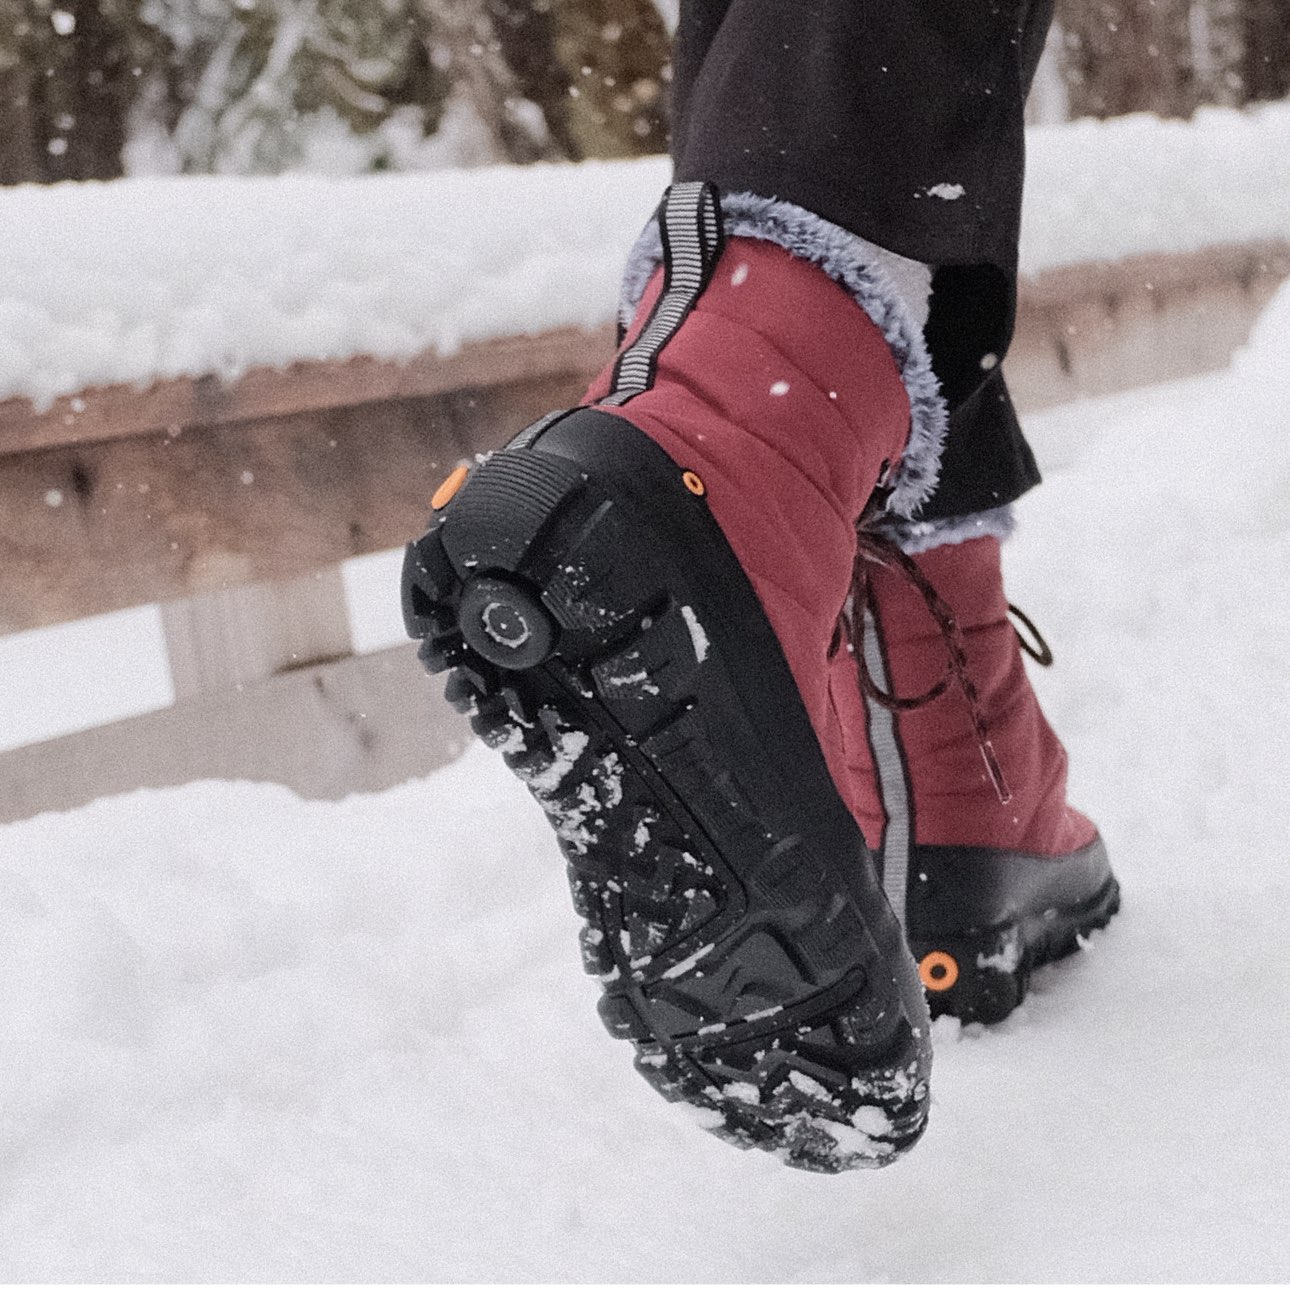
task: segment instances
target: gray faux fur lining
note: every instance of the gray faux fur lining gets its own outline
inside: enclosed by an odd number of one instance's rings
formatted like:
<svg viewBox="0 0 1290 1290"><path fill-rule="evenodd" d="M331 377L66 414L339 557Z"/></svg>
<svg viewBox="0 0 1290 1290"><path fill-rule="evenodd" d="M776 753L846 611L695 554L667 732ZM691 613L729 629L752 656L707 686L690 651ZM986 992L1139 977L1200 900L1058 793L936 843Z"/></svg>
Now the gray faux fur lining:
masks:
<svg viewBox="0 0 1290 1290"><path fill-rule="evenodd" d="M721 195L725 232L728 237L751 237L772 242L820 268L851 294L880 330L892 351L911 403L911 437L893 479L888 511L894 516L910 520L935 490L947 425L947 413L920 328L915 323L901 293L881 264L890 254L809 211L790 203L745 192ZM662 261L662 245L657 220L650 220L632 250L625 270L620 301L620 320L628 326L651 276Z"/></svg>
<svg viewBox="0 0 1290 1290"><path fill-rule="evenodd" d="M620 287L618 311L618 321L621 328L629 327L651 277L662 262L663 257L661 232L656 217L652 217L647 223L630 251Z"/></svg>
<svg viewBox="0 0 1290 1290"><path fill-rule="evenodd" d="M907 554L916 555L942 546L959 544L979 537L990 536L1002 541L1011 535L1016 525L1012 506L1007 505L969 515L924 521L886 517L874 525L879 533L893 541Z"/></svg>

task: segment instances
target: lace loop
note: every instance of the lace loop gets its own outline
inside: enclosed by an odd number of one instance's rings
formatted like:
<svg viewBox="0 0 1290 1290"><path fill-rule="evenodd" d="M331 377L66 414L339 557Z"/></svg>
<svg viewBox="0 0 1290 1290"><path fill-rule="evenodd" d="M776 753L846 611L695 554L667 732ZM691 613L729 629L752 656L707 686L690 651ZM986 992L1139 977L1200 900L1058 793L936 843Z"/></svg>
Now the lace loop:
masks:
<svg viewBox="0 0 1290 1290"><path fill-rule="evenodd" d="M1053 665L1054 659L1053 652L1035 624L1025 613L1016 606L1008 602L1008 613L1022 624L1030 635L1029 641L1014 621L1013 629L1021 649L1041 666L1047 668Z"/></svg>
<svg viewBox="0 0 1290 1290"><path fill-rule="evenodd" d="M977 689L970 675L963 636L953 612L915 562L892 541L863 526L857 529L857 548L850 595L842 614L841 626L856 661L860 690L875 703L891 712L916 710L943 695L955 681L966 701L976 739L988 776L1001 805L1010 802L1012 795L990 739ZM874 613L874 597L868 565L877 565L902 576L922 597L928 611L941 633L946 648L947 662L945 674L923 694L915 697L901 697L883 690L873 678L866 663L863 646L866 613ZM1051 660L1051 652L1027 618L1023 619Z"/></svg>

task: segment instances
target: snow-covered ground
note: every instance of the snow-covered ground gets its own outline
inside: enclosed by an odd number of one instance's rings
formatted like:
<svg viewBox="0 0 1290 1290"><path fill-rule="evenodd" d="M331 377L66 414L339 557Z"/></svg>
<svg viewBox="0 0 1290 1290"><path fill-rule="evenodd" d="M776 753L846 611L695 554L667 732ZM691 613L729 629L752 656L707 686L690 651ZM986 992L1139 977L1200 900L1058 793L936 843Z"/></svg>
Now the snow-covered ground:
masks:
<svg viewBox="0 0 1290 1290"><path fill-rule="evenodd" d="M1074 797L1100 820L1125 889L1124 913L1075 960L1039 974L1026 1006L994 1030L937 1023L932 1128L909 1159L877 1175L810 1177L712 1141L640 1083L593 1015L596 985L581 975L560 862L536 807L482 748L426 781L334 804L304 804L276 787L209 783L134 794L0 829L0 1280L1028 1280L1275 1281L1290 1278L1290 1039L1286 1019L1290 713L1290 290L1285 291L1229 373L1046 413L1032 425L1050 460L1049 483L1022 503L1022 528L1007 552L1012 594L1049 633L1059 664L1036 681L1072 752Z"/></svg>
<svg viewBox="0 0 1290 1290"><path fill-rule="evenodd" d="M339 178L318 177L145 179L0 190L0 399L25 395L41 406L96 385L216 373L232 379L254 366L369 355L396 360L516 331L610 322L625 254L669 178L665 159ZM1290 239L1290 103L1247 111L1209 110L1187 124L1140 116L1031 130L1022 263L1028 272L1145 252L1186 251L1259 239ZM945 190L961 187L947 174Z"/></svg>

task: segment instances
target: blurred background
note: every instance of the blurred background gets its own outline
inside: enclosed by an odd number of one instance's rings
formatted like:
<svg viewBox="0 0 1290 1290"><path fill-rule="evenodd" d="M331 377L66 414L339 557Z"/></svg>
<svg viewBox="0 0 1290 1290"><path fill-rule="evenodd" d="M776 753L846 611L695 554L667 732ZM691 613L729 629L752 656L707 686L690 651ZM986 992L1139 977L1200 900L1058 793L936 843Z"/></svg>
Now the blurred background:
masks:
<svg viewBox="0 0 1290 1290"><path fill-rule="evenodd" d="M674 0L168 0L0 0L0 185L177 173L272 174L296 170L341 174L557 159L621 158L665 151L669 29L675 20ZM1285 0L1058 0L1056 23L1030 109L1034 124L1145 111L1186 119L1201 105L1239 106L1290 95L1290 27Z"/></svg>

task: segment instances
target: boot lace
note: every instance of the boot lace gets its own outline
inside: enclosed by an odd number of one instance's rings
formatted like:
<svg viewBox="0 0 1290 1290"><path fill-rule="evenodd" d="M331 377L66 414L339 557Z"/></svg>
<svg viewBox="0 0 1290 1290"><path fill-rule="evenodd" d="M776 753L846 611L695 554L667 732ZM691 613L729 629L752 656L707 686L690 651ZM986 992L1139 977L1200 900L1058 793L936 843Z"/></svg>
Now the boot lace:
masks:
<svg viewBox="0 0 1290 1290"><path fill-rule="evenodd" d="M953 611L913 560L896 543L873 529L866 514L857 530L857 547L850 592L840 618L840 631L855 660L860 688L867 698L890 712L912 711L933 702L956 683L966 702L975 738L993 788L1001 805L1011 802L1012 793L994 749L976 685L970 676L964 638ZM943 675L921 695L903 698L883 689L872 676L864 652L864 637L867 616L876 616L876 603L870 571L874 565L902 576L921 597L944 642L947 664ZM1044 667L1052 665L1053 653L1029 616L1009 603L1008 612L1025 627L1030 639L1014 623L1013 628L1022 649Z"/></svg>

